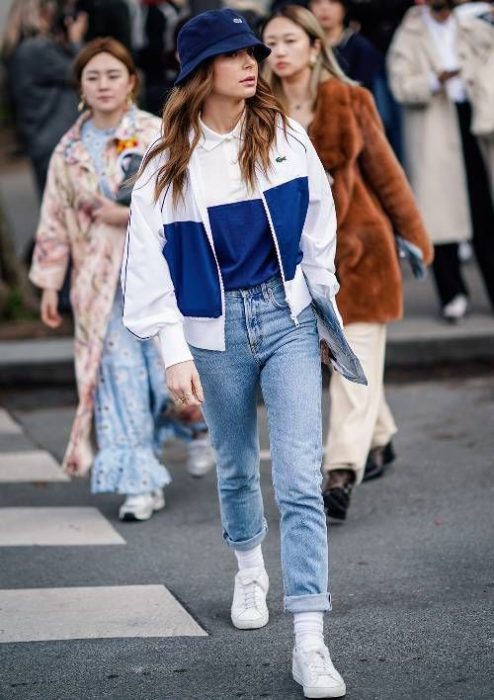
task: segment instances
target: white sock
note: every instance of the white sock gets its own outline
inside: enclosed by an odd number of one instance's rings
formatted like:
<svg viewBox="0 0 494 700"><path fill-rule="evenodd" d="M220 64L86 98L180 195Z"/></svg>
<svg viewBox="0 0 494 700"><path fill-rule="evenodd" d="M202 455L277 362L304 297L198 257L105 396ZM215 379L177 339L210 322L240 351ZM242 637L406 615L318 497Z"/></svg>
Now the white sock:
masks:
<svg viewBox="0 0 494 700"><path fill-rule="evenodd" d="M324 645L323 626L323 612L301 612L299 613L294 613L295 646L298 648L312 648L317 646Z"/></svg>
<svg viewBox="0 0 494 700"><path fill-rule="evenodd" d="M238 564L239 570L254 568L265 568L261 545L260 544L252 549L246 551L234 550Z"/></svg>

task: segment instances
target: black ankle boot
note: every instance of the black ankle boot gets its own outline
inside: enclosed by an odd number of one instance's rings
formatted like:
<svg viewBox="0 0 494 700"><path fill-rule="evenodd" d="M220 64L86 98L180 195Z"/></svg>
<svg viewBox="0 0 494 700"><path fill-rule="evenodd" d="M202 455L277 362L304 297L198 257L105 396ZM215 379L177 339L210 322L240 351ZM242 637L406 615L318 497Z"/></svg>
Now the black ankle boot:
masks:
<svg viewBox="0 0 494 700"><path fill-rule="evenodd" d="M367 481L373 479L381 477L385 471L387 465L394 461L396 457L396 453L390 440L386 445L373 448L369 452L366 463L363 481Z"/></svg>
<svg viewBox="0 0 494 700"><path fill-rule="evenodd" d="M347 512L350 504L351 494L355 480L355 475L353 471L345 469L346 470L335 470L331 472L323 489L323 499L326 514L328 518L342 521L346 519ZM337 480L335 485L331 485L331 474L340 474L342 478Z"/></svg>

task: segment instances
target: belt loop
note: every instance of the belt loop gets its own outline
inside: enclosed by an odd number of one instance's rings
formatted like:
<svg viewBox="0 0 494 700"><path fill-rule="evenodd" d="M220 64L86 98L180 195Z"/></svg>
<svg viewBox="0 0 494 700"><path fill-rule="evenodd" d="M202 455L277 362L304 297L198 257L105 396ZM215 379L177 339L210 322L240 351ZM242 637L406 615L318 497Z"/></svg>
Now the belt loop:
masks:
<svg viewBox="0 0 494 700"><path fill-rule="evenodd" d="M261 285L262 290L262 294L264 301L270 301L269 290L269 285L267 282L263 282Z"/></svg>

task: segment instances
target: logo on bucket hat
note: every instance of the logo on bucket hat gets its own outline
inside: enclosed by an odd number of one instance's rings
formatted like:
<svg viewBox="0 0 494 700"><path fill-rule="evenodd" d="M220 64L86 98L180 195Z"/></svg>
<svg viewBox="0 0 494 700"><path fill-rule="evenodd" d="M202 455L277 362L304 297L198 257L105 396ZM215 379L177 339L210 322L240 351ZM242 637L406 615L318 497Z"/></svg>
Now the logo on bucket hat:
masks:
<svg viewBox="0 0 494 700"><path fill-rule="evenodd" d="M245 20L230 9L206 11L194 17L184 25L178 35L177 46L181 69L174 85L180 85L205 61L219 55L250 48L254 50L255 58L259 61L264 60L272 51L259 40Z"/></svg>

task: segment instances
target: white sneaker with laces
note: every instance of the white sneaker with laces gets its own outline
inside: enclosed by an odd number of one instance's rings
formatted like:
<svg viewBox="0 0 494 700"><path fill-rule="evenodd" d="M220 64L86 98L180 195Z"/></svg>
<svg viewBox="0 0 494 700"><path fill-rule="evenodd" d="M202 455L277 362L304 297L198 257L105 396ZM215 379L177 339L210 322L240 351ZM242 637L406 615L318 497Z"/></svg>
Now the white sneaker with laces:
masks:
<svg viewBox="0 0 494 700"><path fill-rule="evenodd" d="M466 296L462 294L458 294L447 304L443 308L443 315L444 319L450 322L459 322L465 315L468 308L468 300Z"/></svg>
<svg viewBox="0 0 494 700"><path fill-rule="evenodd" d="M149 493L134 495L128 495L119 510L119 519L123 521L145 521L150 519L154 512L165 508L165 497L162 489L157 490Z"/></svg>
<svg viewBox="0 0 494 700"><path fill-rule="evenodd" d="M188 473L194 477L199 478L205 475L214 467L216 459L215 454L210 442L209 435L193 439L187 443L187 452L186 469Z"/></svg>
<svg viewBox="0 0 494 700"><path fill-rule="evenodd" d="M295 681L303 687L304 697L309 698L340 698L346 695L346 687L343 679L332 663L328 649L325 645L315 647L304 649L294 648L292 662L292 674Z"/></svg>
<svg viewBox="0 0 494 700"><path fill-rule="evenodd" d="M233 600L231 610L231 619L234 626L238 629L257 629L265 626L269 619L269 613L266 602L266 598L269 588L269 578L264 568L251 568L239 571L236 575L235 580Z"/></svg>

